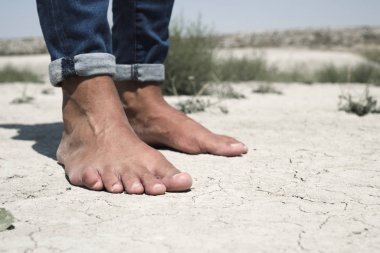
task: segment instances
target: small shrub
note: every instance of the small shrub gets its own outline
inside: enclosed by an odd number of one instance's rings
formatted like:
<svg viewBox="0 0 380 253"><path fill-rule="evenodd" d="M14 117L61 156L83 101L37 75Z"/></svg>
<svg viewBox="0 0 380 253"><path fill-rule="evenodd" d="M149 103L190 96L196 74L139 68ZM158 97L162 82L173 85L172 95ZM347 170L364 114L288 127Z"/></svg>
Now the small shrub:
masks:
<svg viewBox="0 0 380 253"><path fill-rule="evenodd" d="M46 88L41 91L42 94L46 95L50 95L54 94L54 88L50 87L48 88Z"/></svg>
<svg viewBox="0 0 380 253"><path fill-rule="evenodd" d="M11 103L14 104L24 104L32 102L34 99L33 97L29 96L20 96L22 97L18 97L12 100Z"/></svg>
<svg viewBox="0 0 380 253"><path fill-rule="evenodd" d="M364 91L364 95L357 99L354 99L352 95L350 94L343 94L339 96L339 104L338 106L339 110L342 110L346 112L355 114L359 116L363 116L368 114L371 113L379 113L380 111L376 106L377 104L377 100L373 97L370 95L368 85Z"/></svg>
<svg viewBox="0 0 380 253"><path fill-rule="evenodd" d="M211 103L207 100L200 98L192 97L194 98L190 98L184 101L179 102L177 105L179 108L179 110L187 114L189 114L197 112L205 111L205 109L211 106Z"/></svg>
<svg viewBox="0 0 380 253"><path fill-rule="evenodd" d="M254 93L265 94L274 94L281 95L282 93L282 92L275 88L272 84L268 83L263 83L265 84L260 84L257 88L253 90Z"/></svg>
<svg viewBox="0 0 380 253"><path fill-rule="evenodd" d="M247 97L243 94L235 90L233 86L231 84L225 83L219 83L214 85L213 85L207 89L206 90L205 92L206 94L215 95L220 98L231 99L242 99Z"/></svg>
<svg viewBox="0 0 380 253"><path fill-rule="evenodd" d="M229 112L228 108L224 106L219 106L220 111L224 114L228 114Z"/></svg>
<svg viewBox="0 0 380 253"><path fill-rule="evenodd" d="M0 83L6 83L21 82L42 83L44 83L43 82L42 78L38 75L29 70L19 70L12 66L9 65L4 67L4 68L0 70Z"/></svg>
<svg viewBox="0 0 380 253"><path fill-rule="evenodd" d="M195 22L185 26L182 20L177 20L172 25L170 33L170 41L171 45L169 51L168 56L165 62L166 72L166 80L162 86L164 94L171 95L176 95L180 94L187 95L194 95L198 93L206 83L212 80L212 75L214 63L213 53L216 45L216 40L210 29L202 25L200 21Z"/></svg>

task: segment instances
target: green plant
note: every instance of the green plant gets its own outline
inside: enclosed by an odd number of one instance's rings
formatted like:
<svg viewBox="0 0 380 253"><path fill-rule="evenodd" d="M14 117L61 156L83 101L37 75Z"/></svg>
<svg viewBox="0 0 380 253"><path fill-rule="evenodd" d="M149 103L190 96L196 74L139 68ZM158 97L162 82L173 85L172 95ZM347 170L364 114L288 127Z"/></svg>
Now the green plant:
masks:
<svg viewBox="0 0 380 253"><path fill-rule="evenodd" d="M379 73L380 75L380 68L370 64L364 63L356 66L352 69L351 78L350 82L351 81L355 83L367 83L380 84Z"/></svg>
<svg viewBox="0 0 380 253"><path fill-rule="evenodd" d="M0 83L24 82L39 83L43 83L43 82L42 78L38 75L29 70L25 69L23 70L19 70L9 64L2 69L0 71Z"/></svg>
<svg viewBox="0 0 380 253"><path fill-rule="evenodd" d="M208 94L217 95L222 98L241 98L244 96L234 91L231 86L221 86L228 82L254 81L275 82L294 82L310 84L315 83L368 83L380 85L380 66L376 62L380 54L380 50L376 51L372 54L368 51L368 58L374 57L372 61L349 67L341 67L331 64L313 71L308 71L301 66L286 71L280 70L275 67L270 66L264 58L259 57L251 59L244 58L242 59L231 58L218 61L214 56L214 50L218 44L218 39L209 28L203 25L199 20L188 25L184 24L183 20L180 19L175 21L171 29L171 45L166 62L166 80L163 85L164 94L169 95L201 95ZM317 34L318 43L322 43L329 42L328 37L320 36ZM220 87L209 89L204 89L211 83L218 83ZM269 92L267 87L261 87L263 93Z"/></svg>
<svg viewBox="0 0 380 253"><path fill-rule="evenodd" d="M359 48L358 53L364 57L368 60L372 62L380 64L380 48L376 47L367 47L369 48L360 49Z"/></svg>
<svg viewBox="0 0 380 253"><path fill-rule="evenodd" d="M185 95L193 95L199 92L206 83L212 80L212 75L214 63L213 52L216 45L216 40L209 28L203 25L200 20L187 25L186 26L182 19L174 21L170 31L171 37L171 44L167 59L165 62L166 72L166 80L163 85L163 90L165 94L172 95L184 94Z"/></svg>
<svg viewBox="0 0 380 253"><path fill-rule="evenodd" d="M3 208L0 208L0 232L11 228L12 226L13 221L14 223L14 218L12 214L7 210Z"/></svg>
<svg viewBox="0 0 380 253"><path fill-rule="evenodd" d="M315 79L312 72L308 71L306 71L300 66L298 67L294 67L294 68L287 71L279 71L273 68L274 69L270 72L272 73L271 78L270 80L262 80L265 81L286 82L294 82L298 83L311 84L315 82Z"/></svg>
<svg viewBox="0 0 380 253"><path fill-rule="evenodd" d="M314 73L314 81L322 83L363 83L367 84L369 83L373 84L378 85L380 84L380 67L374 65L370 63L363 63L350 67L338 67L333 65L329 65L325 66L319 70Z"/></svg>
<svg viewBox="0 0 380 253"><path fill-rule="evenodd" d="M237 59L231 58L226 60L225 60L215 64L215 74L217 78L221 81L228 81L235 82L257 80L265 80L270 79L274 71L276 70L269 68L265 60L261 58L249 59Z"/></svg>
<svg viewBox="0 0 380 253"><path fill-rule="evenodd" d="M366 86L364 93L362 96L356 99L350 94L349 93L340 95L339 98L339 102L338 106L339 110L342 110L346 112L355 114L359 116L363 116L368 114L371 113L380 113L380 110L376 107L377 103L377 101L374 97L370 95L369 88L370 87Z"/></svg>
<svg viewBox="0 0 380 253"><path fill-rule="evenodd" d="M349 75L349 71L347 67L341 68L337 67L334 65L330 64L325 66L318 70L314 73L314 78L316 82L325 83L344 83L349 82L350 78Z"/></svg>

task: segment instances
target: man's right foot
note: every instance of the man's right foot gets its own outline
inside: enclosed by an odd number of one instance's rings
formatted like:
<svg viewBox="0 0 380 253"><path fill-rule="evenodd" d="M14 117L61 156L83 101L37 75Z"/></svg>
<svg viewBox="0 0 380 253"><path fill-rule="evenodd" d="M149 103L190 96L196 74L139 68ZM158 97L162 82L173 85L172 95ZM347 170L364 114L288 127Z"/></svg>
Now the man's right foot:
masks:
<svg viewBox="0 0 380 253"><path fill-rule="evenodd" d="M139 139L132 129L126 117L116 89L111 78L107 76L98 76L89 78L81 77L73 77L63 81L63 111L64 129L62 139L57 152L57 160L64 166L66 174L71 184L88 188L94 190L101 190L105 189L109 192L118 193L125 191L131 194L145 194L156 195L163 194L167 191L184 191L189 189L193 183L190 174L180 172L157 151L153 149Z"/></svg>

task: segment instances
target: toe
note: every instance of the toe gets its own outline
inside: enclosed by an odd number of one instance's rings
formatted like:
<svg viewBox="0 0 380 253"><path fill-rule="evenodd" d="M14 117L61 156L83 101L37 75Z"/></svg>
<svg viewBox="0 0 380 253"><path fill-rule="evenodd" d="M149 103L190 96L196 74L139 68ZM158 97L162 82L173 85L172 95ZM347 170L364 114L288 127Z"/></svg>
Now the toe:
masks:
<svg viewBox="0 0 380 253"><path fill-rule="evenodd" d="M161 179L162 182L165 186L167 191L170 192L179 192L189 190L192 184L192 180L191 176L187 173L183 172L181 172L177 169L171 163L167 161L166 164L162 165L157 169L154 171L156 176Z"/></svg>
<svg viewBox="0 0 380 253"><path fill-rule="evenodd" d="M220 145L217 150L216 154L219 155L232 157L233 156L239 156L243 154L247 153L248 149L243 143L235 142L237 143L225 143Z"/></svg>
<svg viewBox="0 0 380 253"><path fill-rule="evenodd" d="M144 190L146 194L151 195L160 195L165 193L166 192L166 188L164 184L151 173L147 171L148 172L143 173L141 177L141 181L144 187Z"/></svg>
<svg viewBox="0 0 380 253"><path fill-rule="evenodd" d="M239 156L248 152L248 149L246 145L231 137L225 136L216 135L213 137L215 137L214 141L211 141L207 144L209 144L207 148L208 152L212 154L231 157L234 156Z"/></svg>
<svg viewBox="0 0 380 253"><path fill-rule="evenodd" d="M71 170L73 169L66 168L66 176L68 180L72 185L77 186L83 186L83 184L80 173L77 173L76 170Z"/></svg>
<svg viewBox="0 0 380 253"><path fill-rule="evenodd" d="M84 170L82 176L82 182L84 186L90 189L94 190L98 190L98 191L103 189L103 184L100 176L97 170L93 168L88 168Z"/></svg>
<svg viewBox="0 0 380 253"><path fill-rule="evenodd" d="M85 187L92 190L102 190L103 186L102 181L98 173L95 169L89 168L84 169L80 169L76 167L65 167L66 177L70 183L71 184L75 186L84 187Z"/></svg>
<svg viewBox="0 0 380 253"><path fill-rule="evenodd" d="M192 185L192 178L188 173L184 172L183 172L178 173L173 175L162 177L162 181L165 185L167 189L167 191L172 192L179 192L189 190Z"/></svg>
<svg viewBox="0 0 380 253"><path fill-rule="evenodd" d="M248 147L244 144L240 142L233 142L228 144L230 149L232 150L236 153L245 154L248 152Z"/></svg>
<svg viewBox="0 0 380 253"><path fill-rule="evenodd" d="M119 193L123 192L124 188L121 182L114 169L110 168L109 168L102 170L101 176L103 183L107 191L113 193Z"/></svg>
<svg viewBox="0 0 380 253"><path fill-rule="evenodd" d="M126 193L131 194L140 194L144 193L144 188L137 176L132 176L128 173L123 173L122 176L122 180Z"/></svg>

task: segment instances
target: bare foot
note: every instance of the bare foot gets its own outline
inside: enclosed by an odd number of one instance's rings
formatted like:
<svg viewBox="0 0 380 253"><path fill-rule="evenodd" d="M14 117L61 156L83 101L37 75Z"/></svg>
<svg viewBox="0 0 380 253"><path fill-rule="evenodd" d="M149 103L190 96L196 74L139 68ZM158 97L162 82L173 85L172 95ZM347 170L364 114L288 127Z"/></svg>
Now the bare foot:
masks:
<svg viewBox="0 0 380 253"><path fill-rule="evenodd" d="M152 195L163 194L167 191L183 191L189 189L192 183L191 177L186 173L181 173L158 152L147 145L138 138L131 127L123 110L117 91L111 78L106 76L100 76L91 78L77 77L71 78L63 82L63 109L64 131L57 153L58 162L63 165L69 180L73 185L86 187L93 190L101 190L105 188L108 192L117 193L125 191L131 194L139 194L146 193Z"/></svg>
<svg viewBox="0 0 380 253"><path fill-rule="evenodd" d="M169 105L162 96L159 85L154 83L145 83L145 84L130 82L119 82L116 83L121 99L125 106L125 112L133 128L140 139L152 146L166 146L185 153L196 154L207 153L224 156L238 156L247 153L248 149L244 144L231 137L215 134L205 128L201 125Z"/></svg>

